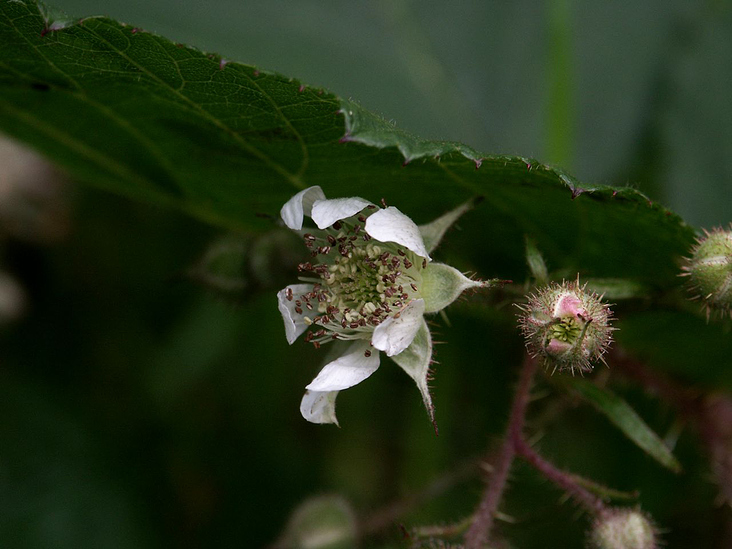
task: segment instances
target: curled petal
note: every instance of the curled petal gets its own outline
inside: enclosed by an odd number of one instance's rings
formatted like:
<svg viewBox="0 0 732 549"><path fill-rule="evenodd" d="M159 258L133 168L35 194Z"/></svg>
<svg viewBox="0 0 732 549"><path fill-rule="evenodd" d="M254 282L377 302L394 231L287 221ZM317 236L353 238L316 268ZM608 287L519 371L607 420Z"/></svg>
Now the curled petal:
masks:
<svg viewBox="0 0 732 549"><path fill-rule="evenodd" d="M290 285L278 292L277 296L278 300L278 307L284 321L287 341L291 345L308 327L304 319L304 314L295 310L298 306L296 301L300 300L302 295L311 292L313 288L313 284L297 284L295 285ZM292 298L288 300L288 295ZM302 312L302 307L299 308Z"/></svg>
<svg viewBox="0 0 732 549"><path fill-rule="evenodd" d="M384 242L394 242L429 260L430 258L418 226L407 216L394 207L390 207L380 210L371 215L367 220L365 226L365 230L372 238Z"/></svg>
<svg viewBox="0 0 732 549"><path fill-rule="evenodd" d="M335 413L335 401L338 391L323 392L306 390L301 402L300 409L302 416L309 422L320 424L333 423L339 425Z"/></svg>
<svg viewBox="0 0 732 549"><path fill-rule="evenodd" d="M351 344L345 354L325 365L318 375L306 388L311 391L324 392L337 391L354 386L370 376L379 366L379 353L370 349L369 341L361 340Z"/></svg>
<svg viewBox="0 0 732 549"><path fill-rule="evenodd" d="M557 301L552 315L556 318L564 316L574 316L587 314L582 306L582 301L575 295L569 292L568 294L562 295Z"/></svg>
<svg viewBox="0 0 732 549"><path fill-rule="evenodd" d="M371 203L359 197L343 198L327 200L323 198L322 200L318 200L313 204L311 216L318 228L324 229L330 226L337 221L353 216L371 204Z"/></svg>
<svg viewBox="0 0 732 549"><path fill-rule="evenodd" d="M372 343L375 348L385 352L390 358L398 354L405 350L413 341L422 323L425 306L425 301L422 299L417 299L410 302L405 308L400 311L398 318L393 316L388 318L376 327L373 333L372 339Z"/></svg>
<svg viewBox="0 0 732 549"><path fill-rule="evenodd" d="M316 201L325 200L325 196L320 186L312 186L294 195L281 209L280 214L286 226L294 230L298 230L302 229L304 215L311 216L313 205Z"/></svg>

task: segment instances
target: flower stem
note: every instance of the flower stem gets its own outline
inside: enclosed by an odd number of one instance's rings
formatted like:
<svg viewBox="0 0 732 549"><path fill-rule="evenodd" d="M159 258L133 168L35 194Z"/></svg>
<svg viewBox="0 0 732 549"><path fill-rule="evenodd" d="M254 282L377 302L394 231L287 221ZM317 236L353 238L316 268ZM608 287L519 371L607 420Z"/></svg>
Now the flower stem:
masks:
<svg viewBox="0 0 732 549"><path fill-rule="evenodd" d="M466 549L480 549L487 542L497 509L507 482L509 470L517 452L516 441L521 440L525 417L530 398L530 392L533 378L537 368L537 361L527 356L522 366L519 379L512 406L506 435L494 465L493 471L487 484L480 504L476 512L474 520L465 537Z"/></svg>

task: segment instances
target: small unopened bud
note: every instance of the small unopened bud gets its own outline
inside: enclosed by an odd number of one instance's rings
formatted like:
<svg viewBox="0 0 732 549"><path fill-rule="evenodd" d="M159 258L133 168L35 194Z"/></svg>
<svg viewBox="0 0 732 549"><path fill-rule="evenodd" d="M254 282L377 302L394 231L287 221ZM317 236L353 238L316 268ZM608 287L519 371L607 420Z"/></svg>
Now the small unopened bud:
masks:
<svg viewBox="0 0 732 549"><path fill-rule="evenodd" d="M528 303L518 306L522 311L519 322L525 337L528 350L533 356L543 358L546 367L561 371L565 370L582 372L591 371L594 362L602 359L612 340L612 312L597 294L588 291L577 282L553 283L528 296Z"/></svg>
<svg viewBox="0 0 732 549"><path fill-rule="evenodd" d="M615 509L596 520L590 533L589 544L589 549L658 549L656 529L650 519L642 512L632 509Z"/></svg>
<svg viewBox="0 0 732 549"><path fill-rule="evenodd" d="M695 298L703 301L708 319L712 312L719 312L723 315L732 312L732 230L724 230L720 227L709 232L705 231L705 235L699 239L697 243L691 250L692 256L686 259L682 274L689 277L691 291L695 293Z"/></svg>
<svg viewBox="0 0 732 549"><path fill-rule="evenodd" d="M312 498L302 503L293 513L288 523L283 537L273 545L278 549L350 549L356 545L357 526L355 516L349 503L338 495L325 495Z"/></svg>

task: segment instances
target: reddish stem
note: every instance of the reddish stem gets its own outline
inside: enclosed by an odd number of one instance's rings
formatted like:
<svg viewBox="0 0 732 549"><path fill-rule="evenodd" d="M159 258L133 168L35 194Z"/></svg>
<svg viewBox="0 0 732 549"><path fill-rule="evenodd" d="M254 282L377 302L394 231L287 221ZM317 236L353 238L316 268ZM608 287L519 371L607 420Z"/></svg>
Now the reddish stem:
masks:
<svg viewBox="0 0 732 549"><path fill-rule="evenodd" d="M519 436L514 441L514 446L518 455L524 459L542 474L546 478L555 484L573 497L589 511L594 514L601 515L608 509L602 500L581 486L573 479L572 475L559 469L539 455L523 438Z"/></svg>
<svg viewBox="0 0 732 549"><path fill-rule="evenodd" d="M505 488L510 468L516 454L515 440L521 439L527 407L529 403L532 381L537 368L537 361L527 356L522 366L519 379L510 414L507 432L482 498L481 502L476 512L474 520L465 537L466 549L481 549L488 540L498 506Z"/></svg>

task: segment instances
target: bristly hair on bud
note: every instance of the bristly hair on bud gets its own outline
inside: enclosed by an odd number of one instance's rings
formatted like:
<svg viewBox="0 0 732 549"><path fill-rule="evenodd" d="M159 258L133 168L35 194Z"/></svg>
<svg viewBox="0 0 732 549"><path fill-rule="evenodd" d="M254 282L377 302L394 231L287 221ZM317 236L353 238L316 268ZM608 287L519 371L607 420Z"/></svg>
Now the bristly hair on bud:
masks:
<svg viewBox="0 0 732 549"><path fill-rule="evenodd" d="M711 231L704 231L704 236L700 237L695 245L691 250L691 257L685 258L681 276L689 277L689 289L694 295L693 299L702 301L708 321L712 313L719 313L723 318L726 314L732 316L732 223L729 230L725 230L720 227L716 228Z"/></svg>
<svg viewBox="0 0 732 549"><path fill-rule="evenodd" d="M658 549L658 536L656 527L648 516L639 510L632 509L614 508L596 519L589 534L587 545L588 549Z"/></svg>
<svg viewBox="0 0 732 549"><path fill-rule="evenodd" d="M602 297L592 292L586 291L586 285L580 285L579 276L576 281L550 284L541 288L534 294L527 295L528 303L517 305L522 311L519 316L519 325L525 337L528 351L532 356L543 359L545 367L552 368L552 373L558 370L583 373L591 371L595 362L600 361L605 362L603 356L612 341L612 332L616 329L611 326L612 312L607 304L603 303Z"/></svg>

